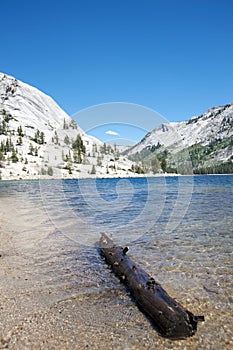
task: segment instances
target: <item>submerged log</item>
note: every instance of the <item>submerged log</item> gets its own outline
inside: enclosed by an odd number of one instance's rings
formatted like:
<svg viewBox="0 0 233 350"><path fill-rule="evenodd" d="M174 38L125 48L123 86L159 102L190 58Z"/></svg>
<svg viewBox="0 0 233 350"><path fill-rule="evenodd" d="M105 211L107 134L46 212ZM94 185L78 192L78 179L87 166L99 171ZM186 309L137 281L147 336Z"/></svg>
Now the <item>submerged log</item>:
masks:
<svg viewBox="0 0 233 350"><path fill-rule="evenodd" d="M114 244L114 243L107 235L103 233L99 242L101 255L105 257L106 262L111 265L115 273L130 289L131 293L145 313L150 316L162 336L172 339L183 339L187 337L192 336L196 333L198 321L204 321L204 316L195 316L167 294L160 284L155 281L153 277L148 274L141 268L134 263L126 254L128 250L128 247L123 248Z"/></svg>

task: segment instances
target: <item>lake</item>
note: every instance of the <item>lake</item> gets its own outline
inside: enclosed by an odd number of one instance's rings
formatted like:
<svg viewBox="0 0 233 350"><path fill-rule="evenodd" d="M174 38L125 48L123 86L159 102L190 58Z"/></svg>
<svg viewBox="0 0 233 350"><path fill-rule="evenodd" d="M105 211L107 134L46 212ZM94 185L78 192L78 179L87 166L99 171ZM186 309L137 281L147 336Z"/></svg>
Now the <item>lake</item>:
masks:
<svg viewBox="0 0 233 350"><path fill-rule="evenodd" d="M0 339L10 332L8 348L37 348L45 338L44 348L69 349L99 348L112 349L228 349L233 345L232 332L232 238L233 216L232 201L233 175L217 176L179 176L121 179L93 179L36 181L0 182L0 200L2 212L0 258L3 267L0 272L2 316L5 321L0 321ZM147 318L139 310L125 288L109 270L99 255L97 247L101 231L110 234L116 243L129 246L129 255L160 283L168 293L195 314L205 316L205 322L198 325L197 335L189 339L175 342L160 337Z"/></svg>

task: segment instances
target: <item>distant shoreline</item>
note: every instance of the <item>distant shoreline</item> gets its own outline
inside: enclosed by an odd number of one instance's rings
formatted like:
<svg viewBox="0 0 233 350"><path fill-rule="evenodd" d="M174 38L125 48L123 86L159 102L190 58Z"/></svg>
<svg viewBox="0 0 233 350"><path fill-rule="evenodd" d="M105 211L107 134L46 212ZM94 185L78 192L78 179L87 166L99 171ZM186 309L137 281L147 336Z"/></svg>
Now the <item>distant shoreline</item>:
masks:
<svg viewBox="0 0 233 350"><path fill-rule="evenodd" d="M191 177L212 176L232 176L233 174L233 173L227 174L229 173L221 174L183 174L168 173L164 174L147 174L149 175L143 174L139 174L137 175L135 174L131 176L126 176L128 175L122 176L117 175L115 176L107 176L109 175L104 176L92 175L88 176L72 177L50 177L44 176L28 178L15 178L1 179L0 182L10 182L31 181L45 181L52 180L50 181L63 180L78 180L99 179L121 179L142 178L149 178L170 177Z"/></svg>

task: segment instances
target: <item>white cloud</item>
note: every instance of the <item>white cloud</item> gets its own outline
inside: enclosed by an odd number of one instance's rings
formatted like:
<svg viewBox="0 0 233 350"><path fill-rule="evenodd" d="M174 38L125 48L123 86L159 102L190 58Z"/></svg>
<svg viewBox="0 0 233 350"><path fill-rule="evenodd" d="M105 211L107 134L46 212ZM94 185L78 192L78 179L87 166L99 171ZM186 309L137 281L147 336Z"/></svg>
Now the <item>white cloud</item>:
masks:
<svg viewBox="0 0 233 350"><path fill-rule="evenodd" d="M109 130L105 132L106 134L110 135L119 136L119 133L111 130Z"/></svg>

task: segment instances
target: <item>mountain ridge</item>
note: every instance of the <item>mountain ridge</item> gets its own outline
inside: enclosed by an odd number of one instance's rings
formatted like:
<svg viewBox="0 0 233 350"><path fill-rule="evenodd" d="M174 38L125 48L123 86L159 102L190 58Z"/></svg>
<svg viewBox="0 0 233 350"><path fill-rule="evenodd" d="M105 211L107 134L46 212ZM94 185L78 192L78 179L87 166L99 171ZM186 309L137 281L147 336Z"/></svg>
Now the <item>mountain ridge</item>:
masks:
<svg viewBox="0 0 233 350"><path fill-rule="evenodd" d="M177 162L186 161L190 160L194 172L204 172L204 168L212 167L211 172L214 172L214 167L221 167L221 163L228 163L229 167L232 168L233 152L232 153L233 143L233 103L222 106L209 108L206 113L199 116L195 116L186 121L176 122L169 122L161 125L150 132L136 145L124 153L131 158L143 161L147 158L151 158L152 153L156 156L161 156L161 153L167 153L165 158L170 170L177 167ZM199 154L199 162L197 162ZM197 155L195 159L195 152Z"/></svg>
<svg viewBox="0 0 233 350"><path fill-rule="evenodd" d="M96 176L98 177L117 176L121 177L126 176L132 176L133 173L131 167L134 163L119 154L119 151L112 146L105 144L92 136L87 135L58 105L52 98L39 90L4 73L0 73L0 165L1 179L5 180L26 179L57 178L72 178Z"/></svg>
<svg viewBox="0 0 233 350"><path fill-rule="evenodd" d="M150 132L136 145L123 152L120 147L105 144L92 136L87 135L71 117L49 96L39 90L4 73L0 73L0 178L4 180L58 178L115 177L128 177L161 175L165 173L187 174L200 173L233 172L233 140L233 103L222 106L209 108L206 113L181 122L170 122L162 124Z"/></svg>

